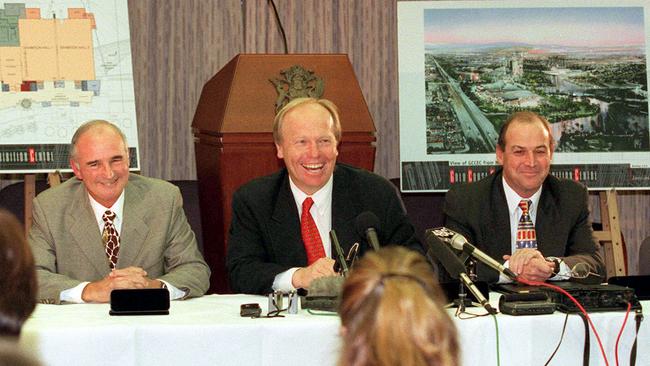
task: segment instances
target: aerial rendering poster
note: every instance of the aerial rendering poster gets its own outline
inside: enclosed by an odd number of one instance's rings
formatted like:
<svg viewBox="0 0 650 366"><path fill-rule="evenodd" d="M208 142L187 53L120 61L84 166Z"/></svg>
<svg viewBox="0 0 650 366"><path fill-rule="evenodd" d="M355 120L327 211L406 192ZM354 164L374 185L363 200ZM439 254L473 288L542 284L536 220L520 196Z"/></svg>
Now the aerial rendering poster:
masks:
<svg viewBox="0 0 650 366"><path fill-rule="evenodd" d="M115 123L125 133L129 147L131 170L139 170L139 156L127 1L40 0L0 2L0 173L27 173L69 171L68 154L70 140L78 126L89 120L102 119Z"/></svg>
<svg viewBox="0 0 650 366"><path fill-rule="evenodd" d="M494 153L500 128L509 114L521 110L531 110L547 118L551 124L556 147L551 171L556 176L580 181L592 189L616 188L639 189L650 187L650 142L648 108L647 38L647 7L642 2L572 2L569 7L560 2L488 2L445 1L439 2L398 2L398 33L400 100L400 151L402 189L406 191L445 191L452 184L479 180L493 172L497 166Z"/></svg>

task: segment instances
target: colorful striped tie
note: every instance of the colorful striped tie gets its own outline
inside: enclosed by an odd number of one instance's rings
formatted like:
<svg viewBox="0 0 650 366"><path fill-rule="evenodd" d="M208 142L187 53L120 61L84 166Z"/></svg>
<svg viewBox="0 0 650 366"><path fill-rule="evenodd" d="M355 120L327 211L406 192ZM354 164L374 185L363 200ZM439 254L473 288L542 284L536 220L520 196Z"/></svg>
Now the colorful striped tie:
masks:
<svg viewBox="0 0 650 366"><path fill-rule="evenodd" d="M324 249L321 238L314 220L309 211L314 203L312 197L307 197L303 202L302 206L301 223L301 233L307 256L308 262L308 266L320 258L325 257Z"/></svg>
<svg viewBox="0 0 650 366"><path fill-rule="evenodd" d="M532 202L529 200L521 200L518 206L522 209L522 214L519 220L517 230L516 249L529 248L537 249L536 232L529 213L529 207Z"/></svg>

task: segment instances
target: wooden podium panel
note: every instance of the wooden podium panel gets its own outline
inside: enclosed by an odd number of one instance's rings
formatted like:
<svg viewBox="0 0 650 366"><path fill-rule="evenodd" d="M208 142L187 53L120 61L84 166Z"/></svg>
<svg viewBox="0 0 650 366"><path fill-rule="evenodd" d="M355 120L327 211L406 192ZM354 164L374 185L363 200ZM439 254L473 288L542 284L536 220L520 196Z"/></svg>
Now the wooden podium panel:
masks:
<svg viewBox="0 0 650 366"><path fill-rule="evenodd" d="M230 225L232 196L238 187L256 177L271 174L283 166L283 161L277 158L272 136L272 128L278 91L270 79L282 78L281 71L297 65L309 70L322 79L324 84L323 98L330 99L339 107L343 134L339 149L339 161L373 171L375 155L375 128L347 55L280 55L240 54L228 63L204 86L192 124L195 141L195 148L204 244L204 256L212 271L210 293L230 293L225 265L228 230Z"/></svg>

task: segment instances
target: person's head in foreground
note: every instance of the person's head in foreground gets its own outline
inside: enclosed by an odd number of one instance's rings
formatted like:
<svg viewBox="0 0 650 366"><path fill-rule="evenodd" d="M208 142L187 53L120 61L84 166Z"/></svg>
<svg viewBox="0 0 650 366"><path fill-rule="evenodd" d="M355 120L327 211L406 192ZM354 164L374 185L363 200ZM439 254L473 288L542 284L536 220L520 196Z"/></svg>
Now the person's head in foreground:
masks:
<svg viewBox="0 0 650 366"><path fill-rule="evenodd" d="M23 323L31 314L35 308L37 287L33 256L24 236L22 225L12 214L0 208L0 337L6 336L13 337L19 336Z"/></svg>
<svg viewBox="0 0 650 366"><path fill-rule="evenodd" d="M446 300L436 281L433 270L424 257L417 253L401 247L391 246L366 254L351 271L344 284L339 311L342 324L343 350L339 361L340 366L365 366L376 365L381 366L398 365L402 366L433 365L453 366L459 364L458 345L456 330L444 307Z"/></svg>

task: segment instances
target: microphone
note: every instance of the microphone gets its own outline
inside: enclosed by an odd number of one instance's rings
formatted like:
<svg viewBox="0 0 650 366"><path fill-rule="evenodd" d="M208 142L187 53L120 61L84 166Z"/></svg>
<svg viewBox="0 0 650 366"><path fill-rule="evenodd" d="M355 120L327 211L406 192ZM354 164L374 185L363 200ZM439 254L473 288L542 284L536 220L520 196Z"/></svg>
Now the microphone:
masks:
<svg viewBox="0 0 650 366"><path fill-rule="evenodd" d="M468 242L466 238L460 234L453 231L445 227L441 227L439 228L426 230L445 242L453 247L453 248L464 252L497 271L503 274L515 282L517 276L515 273L491 257Z"/></svg>
<svg viewBox="0 0 650 366"><path fill-rule="evenodd" d="M346 259L343 253L342 247L341 247L334 229L332 229L329 233L331 239L331 243L332 243L335 249L337 256L337 261L340 265L340 268L343 276L347 275L349 269L347 264Z"/></svg>
<svg viewBox="0 0 650 366"><path fill-rule="evenodd" d="M372 246L373 250L379 250L379 246L380 248L377 232L379 229L380 223L379 219L376 214L370 211L364 211L356 217L355 222L355 226L358 234L363 237L364 235L367 239L368 243Z"/></svg>
<svg viewBox="0 0 650 366"><path fill-rule="evenodd" d="M469 290L486 310L491 314L497 314L496 310L490 305L488 301L465 272L465 268L463 264L455 254L441 241L437 235L430 230L428 230L426 241L429 246L429 249L442 264L451 277L455 279L459 279Z"/></svg>

